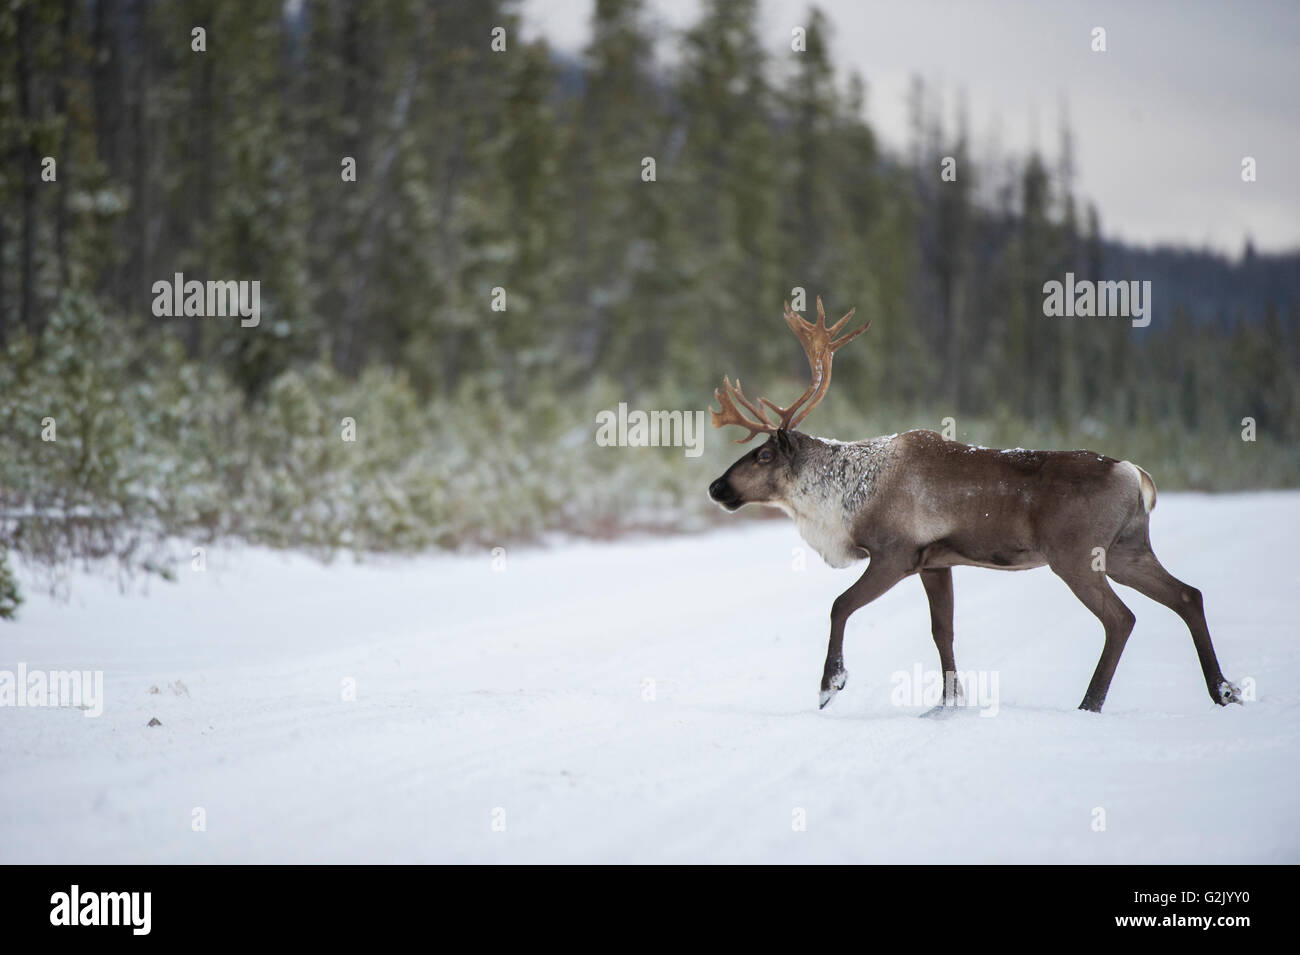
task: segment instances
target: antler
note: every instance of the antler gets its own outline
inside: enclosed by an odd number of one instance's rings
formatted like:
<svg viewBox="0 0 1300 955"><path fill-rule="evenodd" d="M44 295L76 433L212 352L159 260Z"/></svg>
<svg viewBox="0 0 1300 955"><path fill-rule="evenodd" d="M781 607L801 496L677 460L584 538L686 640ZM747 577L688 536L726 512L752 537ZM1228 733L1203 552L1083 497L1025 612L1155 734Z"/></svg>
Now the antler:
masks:
<svg viewBox="0 0 1300 955"><path fill-rule="evenodd" d="M802 345L810 365L811 381L804 393L790 405L784 408L761 396L759 402L772 410L780 419L778 424L771 423L763 409L748 401L740 390L739 380L734 387L724 375L725 392L714 390L722 407L721 413L710 408L713 426L720 428L727 424L738 424L750 430L750 434L735 443L749 442L758 433L773 433L794 428L820 403L829 388L833 353L867 330L871 322L839 338L834 338L855 313L853 308L833 326L827 328L822 300L817 296L818 321L814 324L805 320L785 304L785 321ZM746 418L735 406L730 397L740 401L758 420Z"/></svg>
<svg viewBox="0 0 1300 955"><path fill-rule="evenodd" d="M728 424L740 425L750 431L749 435L743 438L736 439L735 443L746 443L760 433L772 434L778 430L778 426L771 423L761 408L754 405L744 396L738 379L734 387L730 382L728 377L724 376L725 391L715 390L714 394L722 408L721 412L709 409L713 426L718 429ZM757 420L746 417L735 405L732 396L754 415Z"/></svg>

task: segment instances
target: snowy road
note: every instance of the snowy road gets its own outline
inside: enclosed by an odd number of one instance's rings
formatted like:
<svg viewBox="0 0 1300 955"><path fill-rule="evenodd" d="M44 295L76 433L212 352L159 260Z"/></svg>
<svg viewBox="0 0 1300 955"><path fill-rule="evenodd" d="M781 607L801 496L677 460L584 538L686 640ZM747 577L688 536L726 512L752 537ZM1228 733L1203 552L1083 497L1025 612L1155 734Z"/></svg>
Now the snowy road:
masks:
<svg viewBox="0 0 1300 955"><path fill-rule="evenodd" d="M323 566L305 558L249 549L209 553L207 570L125 596L101 579L74 577L71 602L55 602L29 587L19 623L0 626L0 670L103 669L106 704L99 719L72 708L0 707L0 862L487 861L1300 862L1300 597L1294 561L1260 566L1268 555L1286 553L1300 525L1300 492L1213 497L1162 494L1152 522L1153 545L1171 572L1202 589L1218 655L1229 679L1254 679L1258 701L1224 710L1209 703L1188 632L1173 613L1124 588L1116 588L1138 618L1101 717L1076 711L1101 648L1101 627L1049 571L956 570L957 665L997 676L997 716L967 710L943 719L921 718L925 705L895 706L893 673L937 666L921 583L911 578L851 619L845 644L849 684L825 712L816 709L830 603L862 570L830 571L814 554L796 571L797 535L788 521L753 523L701 536L511 551L498 571L489 555Z"/></svg>

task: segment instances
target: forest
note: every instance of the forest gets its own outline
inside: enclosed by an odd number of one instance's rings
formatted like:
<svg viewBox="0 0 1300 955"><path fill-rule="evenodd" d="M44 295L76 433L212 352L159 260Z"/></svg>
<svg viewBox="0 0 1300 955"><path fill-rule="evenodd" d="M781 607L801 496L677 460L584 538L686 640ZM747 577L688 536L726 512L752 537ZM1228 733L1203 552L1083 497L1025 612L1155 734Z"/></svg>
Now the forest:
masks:
<svg viewBox="0 0 1300 955"><path fill-rule="evenodd" d="M809 7L801 47L774 55L759 33L757 0L704 0L698 21L680 33L655 28L641 0L595 0L589 47L571 56L525 34L518 5L505 0L259 3L236 0L17 0L0 8L0 615L14 611L13 559L48 570L52 584L72 561L168 576L198 548L225 539L333 554L508 547L556 532L592 536L700 529L716 518L704 490L739 448L710 428L698 457L668 447L609 447L596 440L600 414L620 407L703 411L725 372L780 400L802 390L807 365L781 320L783 300L821 295L832 320L852 307L872 328L836 361L835 387L808 427L847 440L949 422L959 440L990 446L1088 447L1142 463L1163 490L1223 491L1300 485L1300 253L1260 254L1244 239L1239 257L1192 247L1136 248L1106 238L1104 212L1076 192L1071 128L1064 120L1045 154L980 154L960 98L917 79L909 101L912 130L906 149L885 149L867 118L871 77L841 70L828 51L835 24ZM1044 282L1076 279L1152 282L1152 322L1044 316ZM157 314L155 287L179 274L200 281L258 283L260 318Z"/></svg>

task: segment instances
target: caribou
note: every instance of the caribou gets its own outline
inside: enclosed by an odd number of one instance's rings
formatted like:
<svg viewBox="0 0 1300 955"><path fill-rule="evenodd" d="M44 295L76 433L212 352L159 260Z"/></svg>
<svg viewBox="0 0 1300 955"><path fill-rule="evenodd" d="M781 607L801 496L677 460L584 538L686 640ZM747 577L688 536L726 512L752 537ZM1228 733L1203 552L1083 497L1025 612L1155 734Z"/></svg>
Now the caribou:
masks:
<svg viewBox="0 0 1300 955"><path fill-rule="evenodd" d="M1151 476L1136 464L1090 451L999 450L967 445L924 429L848 443L795 430L828 393L834 353L870 328L870 322L837 338L855 310L828 328L820 296L815 324L785 307L785 321L804 349L811 371L811 384L792 404L783 408L763 397L752 402L728 376L714 394L721 410L710 409L713 427L740 426L750 432L738 444L764 433L769 438L742 457L708 487L711 499L729 512L751 503L779 508L793 519L802 538L832 567L843 568L863 559L870 561L861 577L832 603L828 646L818 701L823 709L847 683L842 641L849 616L909 576L919 576L929 602L932 633L944 675L943 706L962 703L954 656L952 567L963 565L1012 571L1048 566L1103 624L1105 645L1079 709L1100 712L1136 617L1110 587L1113 579L1174 610L1189 628L1211 700L1220 706L1242 701L1239 689L1223 677L1211 640L1200 591L1171 575L1152 552L1148 524L1158 496Z"/></svg>

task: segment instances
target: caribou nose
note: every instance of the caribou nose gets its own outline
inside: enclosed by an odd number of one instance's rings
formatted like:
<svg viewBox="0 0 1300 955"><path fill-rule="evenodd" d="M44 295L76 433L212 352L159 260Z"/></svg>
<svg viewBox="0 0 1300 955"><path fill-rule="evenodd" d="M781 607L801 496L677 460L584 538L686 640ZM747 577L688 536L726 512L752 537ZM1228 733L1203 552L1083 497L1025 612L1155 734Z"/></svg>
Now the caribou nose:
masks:
<svg viewBox="0 0 1300 955"><path fill-rule="evenodd" d="M716 480L709 486L709 495L714 501L721 502L731 497L730 490L724 477Z"/></svg>

